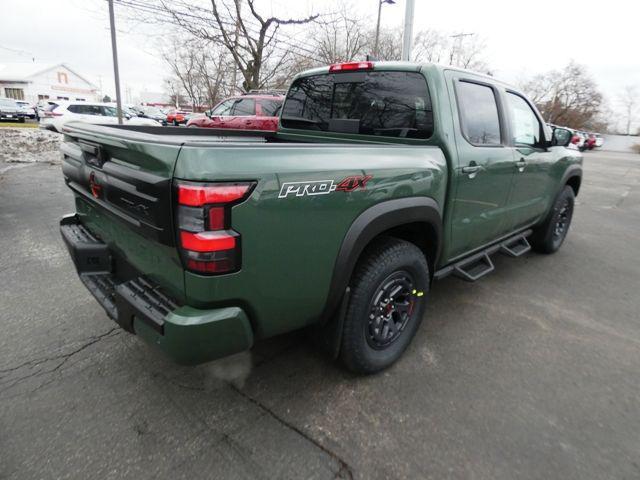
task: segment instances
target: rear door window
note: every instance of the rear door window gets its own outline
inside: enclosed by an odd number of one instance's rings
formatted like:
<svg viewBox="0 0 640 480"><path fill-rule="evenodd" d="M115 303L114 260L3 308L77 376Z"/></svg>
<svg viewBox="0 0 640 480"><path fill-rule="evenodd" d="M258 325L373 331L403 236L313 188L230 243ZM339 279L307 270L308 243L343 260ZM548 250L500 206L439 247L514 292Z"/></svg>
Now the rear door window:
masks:
<svg viewBox="0 0 640 480"><path fill-rule="evenodd" d="M236 101L231 111L231 116L255 116L255 100L253 99L244 98Z"/></svg>
<svg viewBox="0 0 640 480"><path fill-rule="evenodd" d="M431 102L425 78L417 72L377 72L349 72L311 76L296 80L291 87L284 104L281 119L283 127L301 129L380 136L427 139L433 134L433 115Z"/></svg>
<svg viewBox="0 0 640 480"><path fill-rule="evenodd" d="M489 86L467 81L460 81L455 83L461 123L462 133L471 144L480 146L495 145L501 145L500 121L494 89Z"/></svg>

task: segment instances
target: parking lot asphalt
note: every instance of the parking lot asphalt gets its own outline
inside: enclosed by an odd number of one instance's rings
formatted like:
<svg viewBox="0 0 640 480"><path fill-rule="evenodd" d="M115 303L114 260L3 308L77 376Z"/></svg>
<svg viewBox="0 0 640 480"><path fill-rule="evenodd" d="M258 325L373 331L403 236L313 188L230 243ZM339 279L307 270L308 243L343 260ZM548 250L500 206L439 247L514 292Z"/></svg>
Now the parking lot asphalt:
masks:
<svg viewBox="0 0 640 480"><path fill-rule="evenodd" d="M317 352L299 332L259 344L250 352L197 368L178 367L135 337L116 328L77 278L57 230L58 217L73 210L71 193L64 187L59 166L40 164L0 171L0 417L0 479L88 479L303 478L564 479L640 479L640 155L603 152L585 153L585 176L569 237L560 252L550 257L531 253L517 259L496 256L496 272L473 284L450 277L434 284L423 324L408 351L396 365L377 376L351 376Z"/></svg>

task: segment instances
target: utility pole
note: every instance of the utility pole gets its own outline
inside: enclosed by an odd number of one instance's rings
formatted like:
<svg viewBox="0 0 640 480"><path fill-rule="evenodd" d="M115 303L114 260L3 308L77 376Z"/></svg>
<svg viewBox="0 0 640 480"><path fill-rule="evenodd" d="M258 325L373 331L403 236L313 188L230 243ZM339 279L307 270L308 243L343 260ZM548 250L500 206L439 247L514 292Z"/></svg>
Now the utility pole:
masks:
<svg viewBox="0 0 640 480"><path fill-rule="evenodd" d="M116 101L118 122L121 126L123 122L122 115L122 103L121 99L119 75L118 61L116 37L115 24L115 20L113 0L108 0L109 8L110 26L113 60L115 81Z"/></svg>
<svg viewBox="0 0 640 480"><path fill-rule="evenodd" d="M381 16L381 9L383 3L391 4L395 4L395 0L378 0L379 5L378 6L377 24L376 27L374 48L373 55L377 60L378 54L379 35Z"/></svg>
<svg viewBox="0 0 640 480"><path fill-rule="evenodd" d="M462 42L465 37L476 35L473 33L457 33L459 34L451 35L451 39L452 38L456 39L454 48L451 49L449 64L453 66L464 67L466 65L460 65L454 62L454 58L457 56L456 60L459 60L460 52L462 48Z"/></svg>
<svg viewBox="0 0 640 480"><path fill-rule="evenodd" d="M239 2L237 10L237 15L234 38L234 52L238 47L238 42L240 30L240 17L242 2ZM231 94L234 95L236 94L237 77L237 71L238 69L237 64L234 59L234 65L232 73L232 90Z"/></svg>
<svg viewBox="0 0 640 480"><path fill-rule="evenodd" d="M402 58L403 61L410 61L412 44L413 30L414 4L414 0L406 0L405 9L405 13L403 33Z"/></svg>

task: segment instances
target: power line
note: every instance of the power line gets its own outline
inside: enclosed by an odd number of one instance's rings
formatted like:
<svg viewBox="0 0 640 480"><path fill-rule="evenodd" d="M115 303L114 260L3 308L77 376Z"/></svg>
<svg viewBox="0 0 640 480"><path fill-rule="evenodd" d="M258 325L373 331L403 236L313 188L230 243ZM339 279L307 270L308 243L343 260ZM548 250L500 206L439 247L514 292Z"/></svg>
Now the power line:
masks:
<svg viewBox="0 0 640 480"><path fill-rule="evenodd" d="M209 22L201 16L182 11L177 11L173 14L154 5L145 2L141 0L114 0L119 4L131 9L153 14L158 18L160 18L174 25L181 26L178 20L173 16L182 17L183 22L185 18L194 20L198 27L213 28L219 30L220 26L212 21ZM311 49L314 48L301 42L294 44L280 38L278 42L287 46L294 51L301 51L306 53L309 59L322 63L323 61L315 56L316 52ZM186 5L184 2L175 2L186 8L191 6L195 10L201 11L211 15L211 11L200 7ZM286 54L293 52L275 44L271 47ZM220 20L222 24L235 29L235 22ZM248 32L258 36L258 31L245 25Z"/></svg>

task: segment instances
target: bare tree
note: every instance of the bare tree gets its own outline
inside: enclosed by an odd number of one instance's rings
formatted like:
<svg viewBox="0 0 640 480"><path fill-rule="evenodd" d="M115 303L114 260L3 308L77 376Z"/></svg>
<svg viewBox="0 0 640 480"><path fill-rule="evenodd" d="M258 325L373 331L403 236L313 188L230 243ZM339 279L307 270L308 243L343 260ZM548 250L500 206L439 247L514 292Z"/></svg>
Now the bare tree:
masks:
<svg viewBox="0 0 640 480"><path fill-rule="evenodd" d="M183 36L187 36L212 45L219 45L226 49L243 80L242 87L245 91L261 88L270 84L301 47L284 39L281 31L283 27L308 24L316 19L319 15L311 15L304 18L285 18L261 15L258 11L253 0L210 0L210 8L204 8L188 0L161 0L157 3L151 3L147 0L118 0L120 4L137 13L144 13L144 22L155 24L171 24Z"/></svg>
<svg viewBox="0 0 640 480"><path fill-rule="evenodd" d="M445 32L434 30L425 30L418 33L415 38L412 58L417 61L422 61L447 65L484 72L488 70L487 62L482 58L482 52L487 48L484 38L474 33L464 34L449 34Z"/></svg>
<svg viewBox="0 0 640 480"><path fill-rule="evenodd" d="M193 109L202 103L202 84L196 62L197 50L190 44L180 45L179 41L174 40L171 49L167 50L162 53L163 58L170 67L174 77L180 84L180 90L186 94Z"/></svg>
<svg viewBox="0 0 640 480"><path fill-rule="evenodd" d="M381 60L388 61L400 60L402 51L402 28L396 28L394 29L381 29L379 35L377 58ZM368 37L368 41L366 50L369 52L374 52L375 36L375 30L370 30Z"/></svg>
<svg viewBox="0 0 640 480"><path fill-rule="evenodd" d="M182 93L181 84L180 80L174 77L168 77L164 79L163 84L164 90L170 100L171 105L172 103L177 109L180 105L185 103L183 94Z"/></svg>
<svg viewBox="0 0 640 480"><path fill-rule="evenodd" d="M254 0L246 0L252 19L258 23L258 31L250 29L247 17L243 17L241 8L242 0L233 0L235 15L224 0L211 0L212 12L216 22L222 42L229 51L244 78L243 89L248 90L260 88L275 76L282 65L288 58L287 52L280 56L279 60L270 65L268 71L263 72L265 53L270 52L269 48L273 46L280 28L285 25L297 25L309 23L316 19L319 15L314 15L301 19L284 19L277 17L265 17L259 14L254 5ZM219 6L223 6L229 16L226 20L220 13ZM230 26L227 20L230 16L232 21ZM235 32L239 32L239 40L236 36Z"/></svg>
<svg viewBox="0 0 640 480"><path fill-rule="evenodd" d="M567 126L572 128L603 131L607 128L603 123L601 115L604 105L603 97L593 79L585 67L571 61L562 71L551 71L534 76L523 84L523 89L539 108L544 118L550 123Z"/></svg>
<svg viewBox="0 0 640 480"><path fill-rule="evenodd" d="M344 4L332 13L322 22L317 23L311 36L315 39L315 48L319 60L323 63L328 64L352 61L362 57L368 52L368 32L365 26L365 22L361 19L351 17L347 5Z"/></svg>
<svg viewBox="0 0 640 480"><path fill-rule="evenodd" d="M232 68L231 62L227 52L199 39L191 38L185 42L177 37L172 39L170 47L162 49L162 57L170 68L175 79L179 81L181 91L185 93L194 109L204 106L214 105L222 96L233 93L233 85L228 82Z"/></svg>
<svg viewBox="0 0 640 480"><path fill-rule="evenodd" d="M631 135L631 126L637 117L639 101L637 89L635 85L626 85L619 97L620 104L622 105L625 122L625 131L626 135Z"/></svg>

